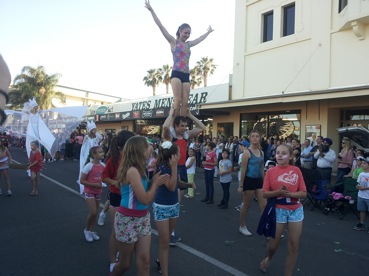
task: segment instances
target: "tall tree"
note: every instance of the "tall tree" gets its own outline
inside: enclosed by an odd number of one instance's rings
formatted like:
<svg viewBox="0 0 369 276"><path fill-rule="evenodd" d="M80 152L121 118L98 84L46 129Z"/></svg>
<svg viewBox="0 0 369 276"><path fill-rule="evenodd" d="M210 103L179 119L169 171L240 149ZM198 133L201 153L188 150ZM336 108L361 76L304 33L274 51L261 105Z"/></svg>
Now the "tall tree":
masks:
<svg viewBox="0 0 369 276"><path fill-rule="evenodd" d="M59 74L48 75L44 67L39 65L36 69L30 66L25 66L22 70L20 75L17 75L11 88L9 94L11 106L13 108L21 108L25 102L34 97L35 97L40 109L48 109L53 106L52 101L53 98L57 98L64 102L65 102L65 95L61 92L56 91L56 86L58 82L61 75Z"/></svg>
<svg viewBox="0 0 369 276"><path fill-rule="evenodd" d="M159 83L163 81L162 73L162 69L161 68L159 69L151 69L147 71L147 74L143 79L145 85L150 87L151 86L153 90L153 96L157 95L156 94L156 88L159 84Z"/></svg>
<svg viewBox="0 0 369 276"><path fill-rule="evenodd" d="M195 86L200 86L202 83L202 76L198 66L197 65L192 69L190 71L190 81L191 89L195 89Z"/></svg>
<svg viewBox="0 0 369 276"><path fill-rule="evenodd" d="M171 75L172 67L167 64L165 65L163 65L161 69L162 71L162 76L163 80L162 81L166 86L166 94L170 93L169 92L170 77Z"/></svg>
<svg viewBox="0 0 369 276"><path fill-rule="evenodd" d="M207 84L208 76L213 74L217 66L212 62L214 61L213 58L203 57L201 60L196 63L202 76L204 83L204 87L207 87Z"/></svg>

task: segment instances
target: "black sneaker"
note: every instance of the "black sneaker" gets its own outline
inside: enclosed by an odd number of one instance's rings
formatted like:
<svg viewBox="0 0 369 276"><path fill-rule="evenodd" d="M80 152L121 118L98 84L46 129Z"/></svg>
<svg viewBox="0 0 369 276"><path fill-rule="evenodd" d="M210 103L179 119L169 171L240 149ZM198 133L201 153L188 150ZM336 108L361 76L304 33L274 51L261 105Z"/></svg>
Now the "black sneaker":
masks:
<svg viewBox="0 0 369 276"><path fill-rule="evenodd" d="M156 259L155 261L157 268L158 272L161 274L162 273L161 268L160 262L159 259Z"/></svg>
<svg viewBox="0 0 369 276"><path fill-rule="evenodd" d="M358 223L353 229L359 231L366 230L366 226L362 223Z"/></svg>

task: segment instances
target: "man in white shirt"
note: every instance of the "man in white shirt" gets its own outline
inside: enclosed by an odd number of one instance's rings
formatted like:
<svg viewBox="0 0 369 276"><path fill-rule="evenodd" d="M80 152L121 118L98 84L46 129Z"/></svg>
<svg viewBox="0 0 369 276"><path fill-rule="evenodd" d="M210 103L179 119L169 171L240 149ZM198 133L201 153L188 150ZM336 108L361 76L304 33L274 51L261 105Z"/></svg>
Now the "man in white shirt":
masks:
<svg viewBox="0 0 369 276"><path fill-rule="evenodd" d="M330 147L333 143L331 139L329 138L324 138L321 145L318 150L314 153L314 158L317 159L318 177L318 179L331 181L331 177L333 164L336 160L337 155L336 154Z"/></svg>

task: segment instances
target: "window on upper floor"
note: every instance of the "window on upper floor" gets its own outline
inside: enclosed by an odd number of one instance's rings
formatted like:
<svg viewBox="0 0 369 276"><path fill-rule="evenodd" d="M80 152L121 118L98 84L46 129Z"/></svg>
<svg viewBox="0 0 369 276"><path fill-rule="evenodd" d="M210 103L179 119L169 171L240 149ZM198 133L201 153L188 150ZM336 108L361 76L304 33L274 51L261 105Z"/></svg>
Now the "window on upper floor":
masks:
<svg viewBox="0 0 369 276"><path fill-rule="evenodd" d="M264 14L263 15L263 31L262 42L266 42L272 40L273 38L273 11L271 11Z"/></svg>
<svg viewBox="0 0 369 276"><path fill-rule="evenodd" d="M283 7L283 36L287 36L295 33L295 3L293 3Z"/></svg>
<svg viewBox="0 0 369 276"><path fill-rule="evenodd" d="M348 4L348 0L339 0L339 8L338 12L340 13L347 5Z"/></svg>

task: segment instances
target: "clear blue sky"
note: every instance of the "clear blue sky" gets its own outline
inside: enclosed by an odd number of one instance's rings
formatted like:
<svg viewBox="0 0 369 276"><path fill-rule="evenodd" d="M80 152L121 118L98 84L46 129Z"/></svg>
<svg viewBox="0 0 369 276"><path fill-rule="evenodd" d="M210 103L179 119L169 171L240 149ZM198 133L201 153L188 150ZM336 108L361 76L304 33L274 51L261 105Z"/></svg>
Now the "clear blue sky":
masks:
<svg viewBox="0 0 369 276"><path fill-rule="evenodd" d="M44 66L49 74L59 73L62 75L59 84L133 99L152 95L152 89L145 86L142 80L148 69L160 67L165 64L173 65L169 45L155 24L149 12L144 6L144 0L0 0L1 27L0 32L0 51L8 64L13 78L20 73L23 66ZM218 67L215 74L209 78L208 86L228 82L228 76L233 70L234 18L234 0L151 0L151 4L165 27L174 36L179 25L185 22L192 26L191 40L205 33L210 24L214 30L207 39L192 49L190 67L193 67L200 58L206 56L213 58ZM165 93L165 86L161 84L158 88L159 93Z"/></svg>

